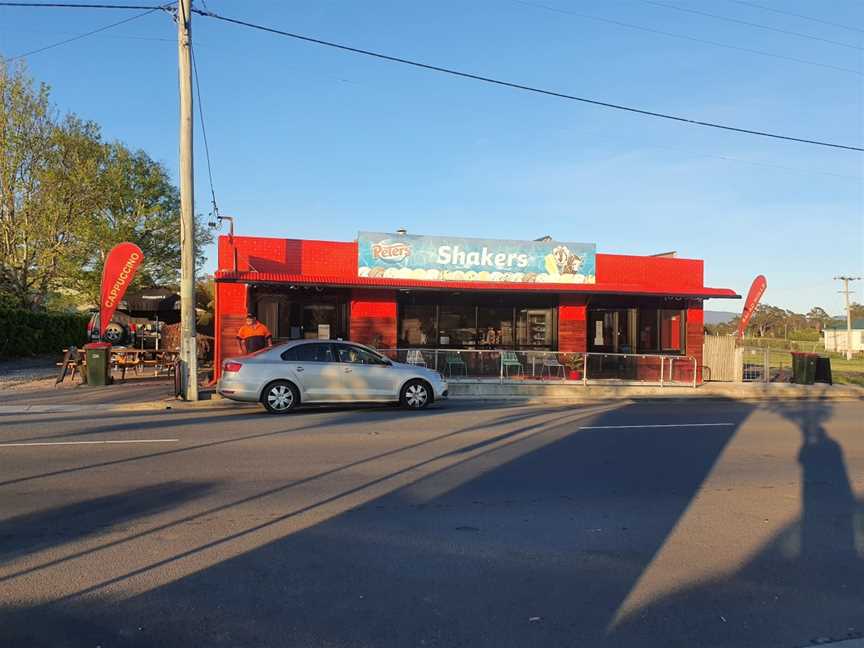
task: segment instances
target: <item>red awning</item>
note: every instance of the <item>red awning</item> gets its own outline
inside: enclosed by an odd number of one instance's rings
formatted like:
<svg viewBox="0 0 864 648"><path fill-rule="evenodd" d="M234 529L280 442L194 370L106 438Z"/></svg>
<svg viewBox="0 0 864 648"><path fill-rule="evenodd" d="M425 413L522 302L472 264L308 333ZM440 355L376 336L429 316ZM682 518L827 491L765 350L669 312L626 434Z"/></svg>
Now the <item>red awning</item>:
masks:
<svg viewBox="0 0 864 648"><path fill-rule="evenodd" d="M662 290L656 287L636 284L583 284L521 283L433 281L387 278L353 277L337 277L314 275L304 275L273 272L239 271L221 270L215 273L215 280L223 282L258 283L283 283L297 285L402 289L459 290L473 290L493 292L524 292L641 295L698 298L716 298L741 299L732 289L704 287Z"/></svg>

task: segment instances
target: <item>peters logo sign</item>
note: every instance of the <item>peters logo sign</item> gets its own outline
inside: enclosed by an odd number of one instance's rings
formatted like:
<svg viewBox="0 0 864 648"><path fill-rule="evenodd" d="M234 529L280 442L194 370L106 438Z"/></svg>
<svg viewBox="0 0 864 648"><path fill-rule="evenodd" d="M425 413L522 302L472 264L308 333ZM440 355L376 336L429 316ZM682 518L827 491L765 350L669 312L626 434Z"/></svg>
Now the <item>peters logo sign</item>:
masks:
<svg viewBox="0 0 864 648"><path fill-rule="evenodd" d="M143 253L137 245L127 242L116 245L108 254L104 264L100 296L100 338L102 337L116 310L144 257Z"/></svg>
<svg viewBox="0 0 864 648"><path fill-rule="evenodd" d="M371 254L373 259L388 262L398 262L407 259L411 253L411 246L406 243L384 240L371 245Z"/></svg>

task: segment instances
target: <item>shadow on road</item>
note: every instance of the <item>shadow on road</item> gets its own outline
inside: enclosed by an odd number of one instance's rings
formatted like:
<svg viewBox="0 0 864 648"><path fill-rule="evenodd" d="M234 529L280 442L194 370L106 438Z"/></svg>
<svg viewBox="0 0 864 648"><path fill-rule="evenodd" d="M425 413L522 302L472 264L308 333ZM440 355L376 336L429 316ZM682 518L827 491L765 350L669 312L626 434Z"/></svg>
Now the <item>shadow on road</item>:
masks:
<svg viewBox="0 0 864 648"><path fill-rule="evenodd" d="M770 409L795 425L803 440L800 456L803 509L800 523L787 530L733 575L665 595L613 625L614 616L688 510L716 461L756 406L731 403L671 421L667 409L635 404L580 417L564 408L545 422L536 410L506 411L489 425L488 441L467 440L458 449L427 454L405 467L337 492L325 493L315 503L284 512L272 521L250 526L102 584L117 585L153 570L168 570L208 548L221 545L229 554L233 541L378 485L397 475L419 473L414 482L306 528L120 602L102 596L101 587L89 590L86 600L74 597L34 609L7 607L4 613L18 645L309 646L479 646L743 646L789 646L861 620L864 580L853 527L862 507L855 502L840 446L824 429L833 409L826 403L775 404ZM625 427L633 422L702 424L698 427ZM290 482L251 497L263 497L299 483ZM429 471L438 461L457 458L446 467ZM458 438L471 427L436 436ZM411 444L412 459L427 444ZM517 431L494 428L516 423Z"/></svg>
<svg viewBox="0 0 864 648"><path fill-rule="evenodd" d="M0 520L0 566L25 556L57 546L77 541L92 535L107 532L143 517L165 511L206 495L213 487L215 483L183 482L168 482L72 503L41 511Z"/></svg>
<svg viewBox="0 0 864 648"><path fill-rule="evenodd" d="M640 611L639 617L629 619L615 631L627 641L638 646L649 619L661 619L673 636L682 636L695 621L706 619L711 623L700 623L700 640L706 645L732 645L746 636L748 645L771 646L798 645L861 637L864 626L864 503L855 499L840 444L829 436L823 425L832 417L832 406L827 402L787 401L764 406L796 426L801 436L801 446L797 457L800 469L801 509L800 520L782 531L736 573L680 591Z"/></svg>

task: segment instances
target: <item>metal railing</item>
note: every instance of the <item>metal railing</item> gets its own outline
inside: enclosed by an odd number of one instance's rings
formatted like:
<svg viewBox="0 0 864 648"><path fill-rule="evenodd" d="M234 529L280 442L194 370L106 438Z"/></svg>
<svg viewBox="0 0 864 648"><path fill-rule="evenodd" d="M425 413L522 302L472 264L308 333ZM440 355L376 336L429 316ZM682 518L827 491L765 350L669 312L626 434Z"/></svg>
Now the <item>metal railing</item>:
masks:
<svg viewBox="0 0 864 648"><path fill-rule="evenodd" d="M498 349L494 350L460 349L397 348L377 350L397 362L427 367L436 370L449 380L495 380L501 382L534 381L561 381L602 384L610 382L648 384L661 386L686 384L695 387L698 380L698 368L696 359L690 356L651 354L628 354L581 352L564 352Z"/></svg>
<svg viewBox="0 0 864 648"><path fill-rule="evenodd" d="M770 350L766 348L742 347L738 350L740 354L741 378L743 382L770 382Z"/></svg>

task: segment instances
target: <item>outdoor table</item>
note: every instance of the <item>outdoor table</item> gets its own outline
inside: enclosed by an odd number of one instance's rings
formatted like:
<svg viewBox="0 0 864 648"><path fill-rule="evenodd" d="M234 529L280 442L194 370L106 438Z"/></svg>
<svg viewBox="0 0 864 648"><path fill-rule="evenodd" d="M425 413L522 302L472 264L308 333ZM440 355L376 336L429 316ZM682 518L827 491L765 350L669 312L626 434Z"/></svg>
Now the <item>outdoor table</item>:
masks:
<svg viewBox="0 0 864 648"><path fill-rule="evenodd" d="M138 373L144 367L144 355L150 351L124 347L112 347L111 352L111 360L112 364L121 370L121 380L125 380L127 369L131 367Z"/></svg>
<svg viewBox="0 0 864 648"><path fill-rule="evenodd" d="M130 367L139 372L147 366L152 366L154 370L154 375L158 375L161 371L165 371L169 376L173 371L173 367L179 355L177 351L164 350L140 349L129 347L113 347L111 351L112 363L121 370L121 379L125 381L126 371Z"/></svg>

